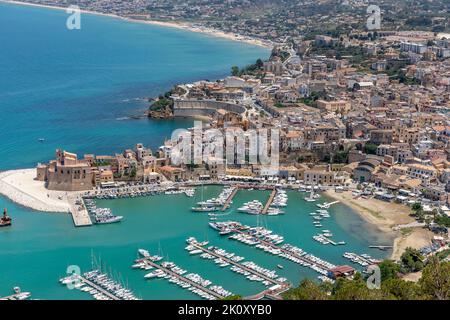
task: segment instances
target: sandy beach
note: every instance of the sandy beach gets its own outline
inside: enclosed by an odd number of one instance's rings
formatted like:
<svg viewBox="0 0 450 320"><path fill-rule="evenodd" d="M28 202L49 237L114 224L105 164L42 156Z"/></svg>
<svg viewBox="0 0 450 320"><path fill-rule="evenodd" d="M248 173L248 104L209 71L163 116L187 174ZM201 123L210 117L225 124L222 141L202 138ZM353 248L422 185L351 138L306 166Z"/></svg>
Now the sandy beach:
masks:
<svg viewBox="0 0 450 320"><path fill-rule="evenodd" d="M351 191L337 193L333 190L327 190L326 195L350 207L364 219L378 228L381 232L390 233L394 233L396 237L393 244L393 251L390 259L398 260L407 247L420 248L430 244L433 235L432 232L421 227L409 227L398 230L394 230L395 227L409 224L415 222L414 218L410 216L411 209L404 205L387 202L375 199L353 198Z"/></svg>
<svg viewBox="0 0 450 320"><path fill-rule="evenodd" d="M134 19L113 14L110 14L86 10L80 10L81 13L105 16L135 23L141 23L185 30L187 31L200 33L211 36L241 42L272 49L274 45L270 41L257 39L245 36L228 33L219 30L207 28L205 27L193 24L178 22L171 22L152 20L144 20ZM45 8L66 11L67 7L62 7L16 1L4 0L0 0L0 2L28 6Z"/></svg>
<svg viewBox="0 0 450 320"><path fill-rule="evenodd" d="M49 212L61 212L66 213L69 211L70 205L67 197L79 194L76 192L53 191L45 189L44 182L34 180L36 173L36 169L23 169L19 170L15 170L5 171L0 173L0 194L21 205L38 211Z"/></svg>

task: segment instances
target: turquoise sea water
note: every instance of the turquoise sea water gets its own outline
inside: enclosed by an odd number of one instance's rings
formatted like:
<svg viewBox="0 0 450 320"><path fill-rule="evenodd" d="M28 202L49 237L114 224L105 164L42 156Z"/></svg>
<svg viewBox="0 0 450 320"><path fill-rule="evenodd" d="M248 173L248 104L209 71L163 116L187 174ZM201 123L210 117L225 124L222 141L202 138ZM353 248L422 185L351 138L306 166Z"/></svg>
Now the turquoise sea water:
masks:
<svg viewBox="0 0 450 320"><path fill-rule="evenodd" d="M191 120L158 121L125 119L146 107L146 103L134 99L155 95L177 83L207 78L214 79L225 76L233 64L244 65L269 54L265 49L182 31L126 22L115 19L90 15L82 15L82 31L68 31L65 27L66 14L61 11L0 4L0 109L2 128L0 132L0 170L33 166L38 162L52 158L56 146L80 153L115 153L139 141L156 148L175 128L191 126ZM114 213L126 217L120 224L74 229L70 215L34 212L0 197L0 207L7 207L15 220L13 227L0 229L0 296L9 294L13 286L20 286L38 299L89 299L89 295L62 286L57 282L69 265L78 265L85 269L90 267L92 251L117 275L121 276L140 297L148 299L198 299L195 295L163 280L144 281L144 272L130 269L138 248L146 248L156 253L160 247L166 257L189 271L196 272L229 290L244 295L262 291L263 287L201 258L189 256L184 249L186 237L206 238L213 244L237 253L267 268L274 269L278 263L286 267L278 272L294 283L305 277L315 278L318 274L297 265L220 236L208 226L208 215L190 212L189 208L201 198L198 191L195 199L180 195L98 201L99 206L110 207ZM323 223L323 229L330 229L338 241L345 240L349 245L338 247L324 246L312 240L315 229L308 214L315 206L302 200L305 195L292 191L289 195L289 206L285 215L276 217L264 217L258 222L285 236L285 240L335 264L344 263L342 251L367 252L379 258L383 253L367 249L370 243L386 243L389 239L379 237L374 229L341 204L332 207L332 217ZM268 198L266 192L240 191L235 198L233 210L245 201ZM257 217L237 213L232 210L228 217L255 226ZM204 198L216 196L222 188L211 186L205 188ZM41 137L47 139L43 144L36 141Z"/></svg>

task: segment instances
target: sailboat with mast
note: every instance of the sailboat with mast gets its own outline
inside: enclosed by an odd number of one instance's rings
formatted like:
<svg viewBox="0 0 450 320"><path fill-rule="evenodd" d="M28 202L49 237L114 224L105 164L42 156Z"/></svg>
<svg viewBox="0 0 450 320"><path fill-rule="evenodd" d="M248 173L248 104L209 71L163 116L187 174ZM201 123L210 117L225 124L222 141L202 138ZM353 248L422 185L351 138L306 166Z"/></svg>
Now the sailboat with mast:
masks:
<svg viewBox="0 0 450 320"><path fill-rule="evenodd" d="M199 202L199 206L195 207L193 207L190 209L194 212L214 212L218 211L218 208L214 205L211 204L204 201L204 186L202 182L201 191L201 202Z"/></svg>
<svg viewBox="0 0 450 320"><path fill-rule="evenodd" d="M315 194L314 191L314 185L311 185L311 190L309 196L308 196L303 199L308 202L315 202L320 196L319 194Z"/></svg>

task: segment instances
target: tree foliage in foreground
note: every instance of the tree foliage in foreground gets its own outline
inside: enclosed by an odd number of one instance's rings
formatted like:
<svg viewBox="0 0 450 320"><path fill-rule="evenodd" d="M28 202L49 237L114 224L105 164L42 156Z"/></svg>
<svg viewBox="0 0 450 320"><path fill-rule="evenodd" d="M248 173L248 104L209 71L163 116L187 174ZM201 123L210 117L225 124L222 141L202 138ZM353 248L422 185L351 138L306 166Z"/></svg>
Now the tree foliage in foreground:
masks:
<svg viewBox="0 0 450 320"><path fill-rule="evenodd" d="M318 284L308 279L303 280L298 287L291 289L283 294L283 298L287 300L450 300L450 262L440 262L437 257L431 257L423 270L423 275L417 283L404 280L398 277L399 266L395 266L395 262L389 262L383 261L380 265L382 276L381 289L369 289L364 278L360 274L356 274L353 280L343 278L339 279L333 284Z"/></svg>

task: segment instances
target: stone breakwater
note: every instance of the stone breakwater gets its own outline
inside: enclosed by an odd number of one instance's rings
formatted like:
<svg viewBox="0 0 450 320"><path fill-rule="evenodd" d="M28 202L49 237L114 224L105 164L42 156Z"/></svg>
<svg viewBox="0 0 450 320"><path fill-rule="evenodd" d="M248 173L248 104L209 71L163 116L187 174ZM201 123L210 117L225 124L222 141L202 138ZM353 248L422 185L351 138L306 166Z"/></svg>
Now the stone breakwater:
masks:
<svg viewBox="0 0 450 320"><path fill-rule="evenodd" d="M8 198L12 201L18 204L38 211L49 212L60 212L67 213L70 207L67 196L75 193L72 193L57 191L52 191L45 188L44 182L34 180L36 173L36 169L24 169L20 170L15 170L5 171L0 173L0 194Z"/></svg>

